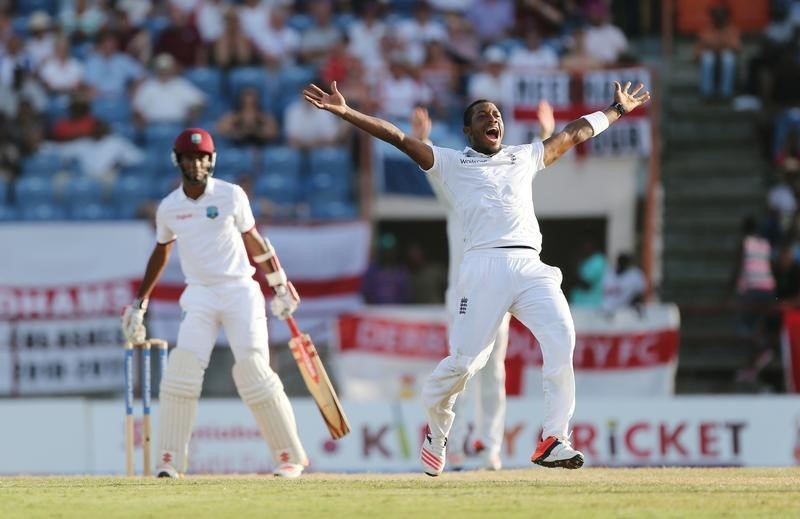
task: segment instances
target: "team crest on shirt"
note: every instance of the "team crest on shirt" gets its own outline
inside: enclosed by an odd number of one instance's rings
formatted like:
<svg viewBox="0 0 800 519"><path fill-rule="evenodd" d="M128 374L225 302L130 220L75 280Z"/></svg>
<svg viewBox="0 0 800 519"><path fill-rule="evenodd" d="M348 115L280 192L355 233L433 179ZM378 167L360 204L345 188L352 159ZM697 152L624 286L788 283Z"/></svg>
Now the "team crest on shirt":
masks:
<svg viewBox="0 0 800 519"><path fill-rule="evenodd" d="M211 219L215 218L219 215L219 211L217 207L215 206L208 206L206 210L206 216Z"/></svg>

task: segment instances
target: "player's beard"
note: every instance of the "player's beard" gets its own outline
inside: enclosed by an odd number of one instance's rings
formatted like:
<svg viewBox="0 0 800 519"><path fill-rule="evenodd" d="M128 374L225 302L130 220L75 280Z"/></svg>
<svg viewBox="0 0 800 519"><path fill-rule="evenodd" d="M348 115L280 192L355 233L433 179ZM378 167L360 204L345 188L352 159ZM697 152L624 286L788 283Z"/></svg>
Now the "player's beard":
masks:
<svg viewBox="0 0 800 519"><path fill-rule="evenodd" d="M207 171L203 172L199 172L200 177L196 178L193 177L183 169L181 171L184 182L190 185L195 186L206 185L211 174L211 173Z"/></svg>

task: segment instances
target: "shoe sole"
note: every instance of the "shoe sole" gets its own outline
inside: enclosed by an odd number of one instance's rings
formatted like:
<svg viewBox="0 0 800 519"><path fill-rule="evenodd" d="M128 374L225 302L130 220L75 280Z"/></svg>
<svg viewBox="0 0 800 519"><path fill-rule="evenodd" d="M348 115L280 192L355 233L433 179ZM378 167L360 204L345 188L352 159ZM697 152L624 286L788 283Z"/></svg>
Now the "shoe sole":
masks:
<svg viewBox="0 0 800 519"><path fill-rule="evenodd" d="M546 461L541 457L531 461L536 464L548 468L580 469L584 463L584 459L582 455L579 454L569 459L550 461Z"/></svg>

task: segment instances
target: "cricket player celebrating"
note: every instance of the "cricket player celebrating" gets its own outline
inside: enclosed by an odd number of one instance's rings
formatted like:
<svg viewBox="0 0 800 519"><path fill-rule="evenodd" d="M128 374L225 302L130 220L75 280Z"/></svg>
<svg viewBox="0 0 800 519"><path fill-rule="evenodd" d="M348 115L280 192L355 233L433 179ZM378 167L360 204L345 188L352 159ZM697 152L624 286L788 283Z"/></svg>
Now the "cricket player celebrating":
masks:
<svg viewBox="0 0 800 519"><path fill-rule="evenodd" d="M562 277L559 269L545 264L539 258L542 240L532 201L532 180L536 173L555 161L574 146L600 133L622 116L651 99L641 84L631 90L630 81L623 86L614 81L614 100L607 109L588 114L570 123L545 141L514 146L501 146L504 125L500 110L489 100L478 100L469 105L464 112L463 127L469 146L460 151L432 146L403 132L387 121L364 114L349 107L333 81L330 94L311 83L304 91L304 98L317 107L333 113L375 137L395 146L442 183L464 235L464 253L455 290L457 305L449 338L449 355L437 365L423 388L422 395L428 421L428 433L420 453L423 471L437 477L445 467L447 437L454 420L453 404L469 379L485 365L491 353L494 337L507 311L519 319L539 340L543 357L544 414L542 438L531 458L532 462L547 467L580 468L584 463L583 455L569 444L569 423L575 407L575 387L572 361L575 339L574 327L567 301L560 287Z"/></svg>
<svg viewBox="0 0 800 519"><path fill-rule="evenodd" d="M308 461L298 436L294 414L279 377L270 367L264 295L253 277L254 271L247 254L266 275L267 282L275 292L270 308L278 318L285 319L297 309L299 298L281 266L270 242L258 233L247 195L240 187L212 177L216 154L212 137L204 129L190 128L180 133L175 140L172 158L182 177L182 185L161 201L156 214L157 243L149 259L137 299L123 310L122 327L126 339L133 342L144 341L146 334L143 319L149 297L168 261L173 245L177 242L187 286L179 299L183 314L175 349L170 354L159 392L158 459L156 474L160 477L178 477L186 470L189 442L196 415L204 374L221 325L224 329L236 361L232 373L238 392L253 414L261 432L271 451L276 476L292 478L300 476Z"/></svg>
<svg viewBox="0 0 800 519"><path fill-rule="evenodd" d="M476 395L475 406L475 421L476 439L471 447L482 457L483 468L489 470L500 470L502 466L501 450L505 429L506 396L505 389L505 359L509 336L510 314L506 313L494 338L494 343L487 364L476 373L472 386ZM447 209L446 224L449 250L448 285L445 298L448 318L448 331L453 328L452 320L457 314L456 310L455 289L463 251L464 236L439 177L430 174L427 178L436 197ZM451 429L447 458L452 470L462 470L466 459L467 431L465 419L456 419ZM429 137L433 125L427 110L419 106L411 115L412 136L431 145ZM540 127L539 137L543 140L551 136L556 126L552 106L543 99L538 106L537 116ZM455 402L453 410L458 417L462 404L463 395Z"/></svg>

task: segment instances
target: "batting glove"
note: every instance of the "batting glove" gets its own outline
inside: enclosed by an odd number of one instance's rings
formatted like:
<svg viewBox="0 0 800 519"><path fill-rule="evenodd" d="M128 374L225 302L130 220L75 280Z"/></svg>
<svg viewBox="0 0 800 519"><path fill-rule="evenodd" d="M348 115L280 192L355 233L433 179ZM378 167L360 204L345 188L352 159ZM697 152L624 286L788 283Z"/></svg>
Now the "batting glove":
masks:
<svg viewBox="0 0 800 519"><path fill-rule="evenodd" d="M274 287L275 293L270 305L273 315L282 320L285 320L292 315L299 305L299 296L290 281L285 285L278 285Z"/></svg>
<svg viewBox="0 0 800 519"><path fill-rule="evenodd" d="M144 323L144 316L146 309L146 304L138 300L131 304L124 307L121 319L122 329L123 334L126 340L130 342L143 342L146 337L146 329Z"/></svg>

